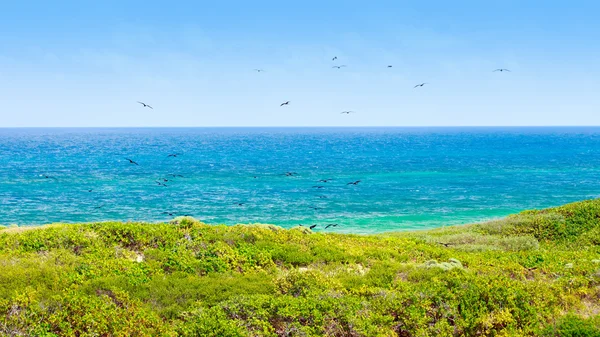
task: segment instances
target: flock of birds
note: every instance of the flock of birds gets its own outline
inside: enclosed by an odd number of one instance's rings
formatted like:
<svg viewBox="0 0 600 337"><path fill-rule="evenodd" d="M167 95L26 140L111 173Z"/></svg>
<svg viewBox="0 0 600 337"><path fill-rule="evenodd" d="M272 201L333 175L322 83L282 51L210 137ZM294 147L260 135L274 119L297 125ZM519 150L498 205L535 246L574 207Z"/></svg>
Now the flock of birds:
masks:
<svg viewBox="0 0 600 337"><path fill-rule="evenodd" d="M175 174L169 174L166 178L161 178L155 181L156 184L161 187L168 187L167 183L169 183L176 178L183 178L183 175ZM192 216L189 214L181 214L174 212L162 212L162 214L170 216ZM361 183L361 179L346 183L347 186L355 186ZM296 176L299 173L293 172L286 172L280 175L288 177ZM150 105L141 101L136 101L144 108L155 109ZM132 159L128 158L124 158L129 164L139 166L139 163ZM494 69L494 72L510 72L510 70L505 68ZM414 88L421 88L428 84L427 82L415 84ZM182 154L178 153L173 153L166 156L169 158L176 158ZM326 185L316 185L311 187L318 190L326 188ZM332 224L326 224L324 228L327 229L331 227L336 227L340 224L334 223ZM318 183L329 183L334 179L320 179ZM47 175L39 175L45 179L50 179L57 180L55 177ZM335 65L331 68L338 69L346 68L347 65ZM290 105L291 101L286 101L280 104L281 107ZM356 111L343 111L340 113L348 115L354 113ZM312 230L319 226L318 224L314 224L307 227ZM254 69L257 73L266 72L262 69ZM236 206L240 207L245 205L245 203L236 203ZM328 196L321 195L317 196L322 199L328 198L326 197ZM100 209L104 207L104 205L94 207L94 209ZM337 56L334 56L331 61L339 60ZM310 209L319 210L320 208L311 206ZM90 193L94 190L90 189L86 191ZM392 68L392 65L387 65L387 68ZM447 246L450 244L440 243L441 244ZM303 226L301 223L297 226ZM258 177L254 176L255 180Z"/></svg>
<svg viewBox="0 0 600 337"><path fill-rule="evenodd" d="M168 174L155 181L156 184L161 187L168 187L167 183L174 182L176 178L184 178L184 176L180 174ZM335 179L330 178L318 180L319 185L312 186L313 189L318 190L326 188L323 184L332 182ZM194 215L169 211L165 211L160 214L171 216L192 216ZM124 161L130 165L139 166L141 165L133 159L125 157ZM286 172L279 175L286 177L293 177L298 176L298 172ZM322 226L326 229L339 226L338 223L322 224ZM357 180L346 183L346 186L355 186L361 183L361 180ZM48 179L58 181L56 177L44 174L39 176L45 179ZM167 158L177 158L183 154L180 153L167 154ZM95 210L103 209L105 205L100 205L92 208ZM238 202L233 205L240 207L247 205L241 202ZM319 226L318 224L314 224L307 227L312 230ZM327 199L328 197L324 195L317 195L318 198L323 199ZM309 206L310 209L317 210L323 209L318 207ZM95 192L92 188L84 190L89 193ZM258 176L253 176L254 180L258 178ZM302 223L297 226L304 227Z"/></svg>
<svg viewBox="0 0 600 337"><path fill-rule="evenodd" d="M512 72L508 69L504 68L499 68L492 71L495 72ZM148 108L153 109L153 107L143 102L139 101L137 103L141 104L144 108ZM335 65L331 67L335 69L340 69L345 68L348 66L346 65ZM429 83L425 82L423 83L417 84L412 88L416 88L423 87ZM286 101L282 103L281 102L280 107L281 107L290 105L291 101ZM341 114L346 114L355 113L354 111L342 111ZM264 72L266 71L264 69L260 69L256 68L258 69L253 70L259 73ZM334 56L331 61L335 61L338 60L338 56ZM392 65L387 65L387 68L391 68L394 66Z"/></svg>

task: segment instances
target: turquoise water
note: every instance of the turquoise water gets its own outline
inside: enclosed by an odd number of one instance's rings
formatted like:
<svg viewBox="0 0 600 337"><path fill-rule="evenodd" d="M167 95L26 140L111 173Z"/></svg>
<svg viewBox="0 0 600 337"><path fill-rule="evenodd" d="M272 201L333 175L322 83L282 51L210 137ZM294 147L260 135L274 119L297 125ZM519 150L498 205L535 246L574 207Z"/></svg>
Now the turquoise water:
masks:
<svg viewBox="0 0 600 337"><path fill-rule="evenodd" d="M86 222L106 220L163 221L185 213L210 223L270 223L288 227L296 225L339 223L339 227L327 229L339 232L367 233L467 223L504 216L525 209L548 207L600 196L600 128L174 128L148 129L0 129L0 224L33 225L56 222ZM155 181L166 177L166 187L158 185ZM140 165L131 164L123 158L131 158ZM346 184L360 179L358 186ZM181 153L176 157L166 157L172 153ZM285 172L297 172L292 176L285 176ZM319 179L333 179L325 184Z"/></svg>

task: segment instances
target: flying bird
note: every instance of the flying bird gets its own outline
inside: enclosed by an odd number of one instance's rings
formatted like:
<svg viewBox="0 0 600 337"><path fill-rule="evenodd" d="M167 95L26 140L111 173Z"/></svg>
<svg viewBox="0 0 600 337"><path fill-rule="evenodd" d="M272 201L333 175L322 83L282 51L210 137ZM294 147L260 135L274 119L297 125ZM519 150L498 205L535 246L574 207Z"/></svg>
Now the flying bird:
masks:
<svg viewBox="0 0 600 337"><path fill-rule="evenodd" d="M170 154L166 157L176 157L182 154L176 153L172 154Z"/></svg>
<svg viewBox="0 0 600 337"><path fill-rule="evenodd" d="M174 216L174 213L168 212L163 212L161 213L169 216Z"/></svg>
<svg viewBox="0 0 600 337"><path fill-rule="evenodd" d="M45 175L40 175L40 177L44 177L46 179L52 179L57 180L56 178L51 176Z"/></svg>
<svg viewBox="0 0 600 337"><path fill-rule="evenodd" d="M242 206L245 204L243 203L237 203L237 206Z"/></svg>
<svg viewBox="0 0 600 337"><path fill-rule="evenodd" d="M159 181L156 181L156 182L159 186L168 187L167 185Z"/></svg>
<svg viewBox="0 0 600 337"><path fill-rule="evenodd" d="M327 183L333 180L334 179L323 179L319 180L319 182Z"/></svg>
<svg viewBox="0 0 600 337"><path fill-rule="evenodd" d="M334 66L331 68L335 68L340 69L344 67L348 67L345 65L342 65L338 66Z"/></svg>
<svg viewBox="0 0 600 337"><path fill-rule="evenodd" d="M345 114L349 115L351 113L356 113L353 111L342 111L341 114Z"/></svg>
<svg viewBox="0 0 600 337"><path fill-rule="evenodd" d="M93 190L94 189L91 189L87 190L87 192L91 193Z"/></svg>
<svg viewBox="0 0 600 337"><path fill-rule="evenodd" d="M126 158L124 159L128 160L131 164L139 165L138 166L140 165L136 162L130 159Z"/></svg>
<svg viewBox="0 0 600 337"><path fill-rule="evenodd" d="M347 183L347 185L358 185L361 181L362 180L358 180L356 181Z"/></svg>
<svg viewBox="0 0 600 337"><path fill-rule="evenodd" d="M298 174L295 172L287 172L283 174L281 174L289 177L290 176L294 176Z"/></svg>
<svg viewBox="0 0 600 337"><path fill-rule="evenodd" d="M319 185L315 185L317 186L312 186L312 188L321 189L325 187L326 186Z"/></svg>
<svg viewBox="0 0 600 337"><path fill-rule="evenodd" d="M148 108L153 109L153 107L143 102L137 101L139 104L143 105L143 107L147 107Z"/></svg>
<svg viewBox="0 0 600 337"><path fill-rule="evenodd" d="M264 70L262 69L254 69L254 71L258 72L261 73L259 72L264 72Z"/></svg>
<svg viewBox="0 0 600 337"><path fill-rule="evenodd" d="M334 61L338 59L338 57L336 56L332 58L332 61Z"/></svg>
<svg viewBox="0 0 600 337"><path fill-rule="evenodd" d="M508 69L500 68L493 71L494 72L499 72L497 71L502 72L510 72L510 70Z"/></svg>
<svg viewBox="0 0 600 337"><path fill-rule="evenodd" d="M388 65L387 68L392 68L393 66L392 65Z"/></svg>
<svg viewBox="0 0 600 337"><path fill-rule="evenodd" d="M326 226L325 229L328 229L330 227L336 227L339 225L337 224L330 224Z"/></svg>
<svg viewBox="0 0 600 337"><path fill-rule="evenodd" d="M324 195L320 195L316 197L319 197L317 198L323 199L327 199L328 197Z"/></svg>
<svg viewBox="0 0 600 337"><path fill-rule="evenodd" d="M308 228L311 229L311 230L317 227L317 225L313 225Z"/></svg>
<svg viewBox="0 0 600 337"><path fill-rule="evenodd" d="M428 83L420 83L422 84L418 84L414 86L414 88L421 87L422 87L426 84Z"/></svg>
<svg viewBox="0 0 600 337"><path fill-rule="evenodd" d="M290 101L287 101L283 103L279 106L289 105L290 103Z"/></svg>
<svg viewBox="0 0 600 337"><path fill-rule="evenodd" d="M314 210L318 210L323 209L318 207L312 206L307 207Z"/></svg>

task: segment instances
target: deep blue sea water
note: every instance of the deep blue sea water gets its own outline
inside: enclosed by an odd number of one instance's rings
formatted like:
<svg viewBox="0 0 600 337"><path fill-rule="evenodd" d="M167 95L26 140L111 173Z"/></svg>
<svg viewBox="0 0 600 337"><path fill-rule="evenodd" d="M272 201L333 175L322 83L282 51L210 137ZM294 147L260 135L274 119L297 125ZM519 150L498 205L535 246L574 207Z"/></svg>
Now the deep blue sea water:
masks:
<svg viewBox="0 0 600 337"><path fill-rule="evenodd" d="M542 208L600 196L600 128L172 128L112 129L94 128L90 129L0 129L0 224L34 225L57 222L87 222L107 220L165 221L177 215L188 214L210 223L270 223L288 227L296 225L339 223L338 227L328 229L340 232L367 233L468 223L504 216L525 209ZM167 178L166 187L157 185L156 180ZM133 165L123 158L131 158L140 165ZM285 176L285 172L297 172L295 176ZM357 185L346 184L357 180L362 181ZM166 157L172 153L181 153L176 157ZM325 184L320 179L333 179Z"/></svg>

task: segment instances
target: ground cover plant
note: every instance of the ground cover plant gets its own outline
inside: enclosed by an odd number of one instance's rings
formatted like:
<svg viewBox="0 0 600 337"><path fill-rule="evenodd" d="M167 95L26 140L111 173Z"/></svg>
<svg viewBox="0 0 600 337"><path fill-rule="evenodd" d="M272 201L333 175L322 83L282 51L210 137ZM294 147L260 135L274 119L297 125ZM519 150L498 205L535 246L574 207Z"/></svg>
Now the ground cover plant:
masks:
<svg viewBox="0 0 600 337"><path fill-rule="evenodd" d="M529 336L600 336L600 200L591 200L539 211L528 211L491 222L423 231L364 235L321 233L299 227L288 230L269 225L210 226L189 218L179 218L164 224L130 223L57 224L40 227L7 227L0 229L0 335L7 336Z"/></svg>

